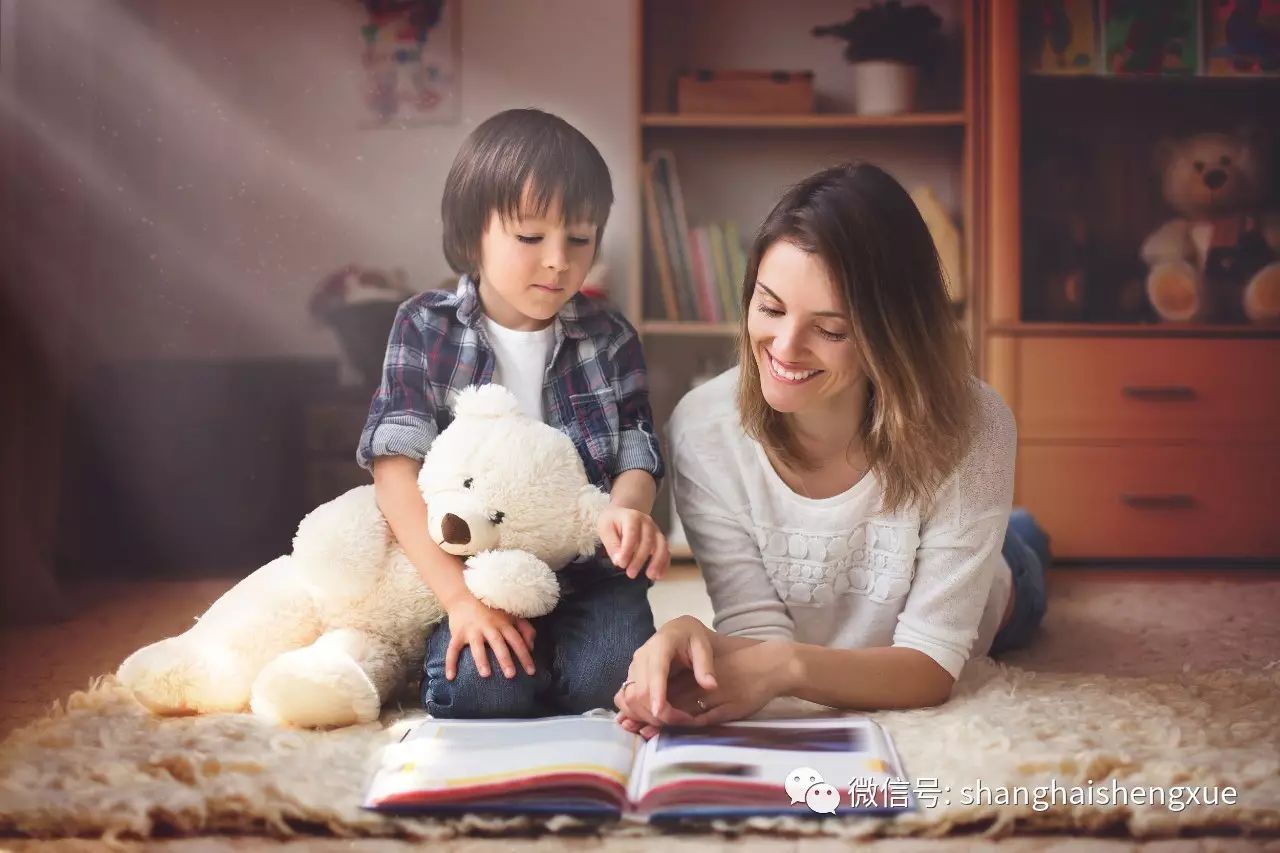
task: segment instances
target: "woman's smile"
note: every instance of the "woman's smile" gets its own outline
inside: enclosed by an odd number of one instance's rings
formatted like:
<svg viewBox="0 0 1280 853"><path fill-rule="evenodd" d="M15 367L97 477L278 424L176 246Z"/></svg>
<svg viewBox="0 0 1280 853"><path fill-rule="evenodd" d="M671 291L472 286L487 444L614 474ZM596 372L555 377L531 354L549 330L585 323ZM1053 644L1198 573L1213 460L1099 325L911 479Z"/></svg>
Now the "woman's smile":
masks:
<svg viewBox="0 0 1280 853"><path fill-rule="evenodd" d="M824 371L816 369L802 369L790 366L774 357L768 349L764 349L770 372L774 379L790 385L798 385L806 383Z"/></svg>

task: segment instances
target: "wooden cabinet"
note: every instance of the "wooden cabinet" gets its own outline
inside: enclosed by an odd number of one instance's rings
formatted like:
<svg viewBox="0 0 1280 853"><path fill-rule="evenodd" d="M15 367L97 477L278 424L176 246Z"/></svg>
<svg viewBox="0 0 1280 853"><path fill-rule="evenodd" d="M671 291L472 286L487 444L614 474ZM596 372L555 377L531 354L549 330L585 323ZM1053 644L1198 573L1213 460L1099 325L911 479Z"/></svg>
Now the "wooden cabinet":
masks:
<svg viewBox="0 0 1280 853"><path fill-rule="evenodd" d="M1095 441L1087 444L1023 441L1018 456L1019 501L1031 506L1054 540L1055 553L1064 558L1116 557L1121 558L1247 558L1280 553L1280 526L1276 514L1280 503L1280 444L1162 444Z"/></svg>
<svg viewBox="0 0 1280 853"><path fill-rule="evenodd" d="M1018 405L1020 437L1029 441L1203 441L1268 442L1280 435L1280 395L1268 392L1267 382L1280 378L1280 340L1093 338L1063 338L1043 337L1018 340L1019 378L1013 393Z"/></svg>
<svg viewBox="0 0 1280 853"><path fill-rule="evenodd" d="M1204 79L1037 78L1024 73L1019 56L1019 3L1010 0L980 5L979 28L986 42L982 135L985 264L978 326L983 374L1012 407L1020 429L1015 502L1032 509L1052 536L1056 555L1069 559L1266 559L1280 556L1280 329L1226 325L1160 324L1150 317L1112 319L1090 311L1074 323L1036 316L1034 280L1023 260L1026 214L1053 202L1028 188L1029 163L1045 139L1060 131L1093 146L1095 170L1083 212L1104 262L1092 270L1087 286L1100 295L1132 286L1142 272L1138 250L1143 235L1174 214L1164 208L1150 155L1163 139L1199 129L1231 128L1232 120L1254 119L1275 130L1280 111L1250 110L1268 90L1274 97L1276 81Z"/></svg>
<svg viewBox="0 0 1280 853"><path fill-rule="evenodd" d="M1016 477L1017 501L1031 508L1053 536L1056 554L1064 558L1252 558L1280 554L1280 398L1274 387L1280 371L1280 338L1155 338L1124 335L1036 336L1030 330L992 336L990 343L991 380L1014 410L1020 430Z"/></svg>

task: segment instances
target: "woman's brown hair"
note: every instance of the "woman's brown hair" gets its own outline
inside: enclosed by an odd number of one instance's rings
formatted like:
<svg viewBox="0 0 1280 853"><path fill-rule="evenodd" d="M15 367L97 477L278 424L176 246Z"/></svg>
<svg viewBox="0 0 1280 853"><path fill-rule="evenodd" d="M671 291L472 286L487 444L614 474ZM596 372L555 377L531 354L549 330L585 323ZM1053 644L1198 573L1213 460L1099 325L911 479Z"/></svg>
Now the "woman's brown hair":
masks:
<svg viewBox="0 0 1280 853"><path fill-rule="evenodd" d="M868 401L857 435L867 462L883 485L886 512L914 503L927 504L967 451L974 415L969 343L951 304L934 242L914 202L897 181L879 168L862 162L826 168L789 189L759 228L750 251L741 298L739 409L746 434L768 447L789 466L813 470L816 462L804 457L785 415L771 408L761 393L759 371L746 328L761 258L773 243L785 241L821 259L840 291L850 315L853 339L867 377Z"/></svg>

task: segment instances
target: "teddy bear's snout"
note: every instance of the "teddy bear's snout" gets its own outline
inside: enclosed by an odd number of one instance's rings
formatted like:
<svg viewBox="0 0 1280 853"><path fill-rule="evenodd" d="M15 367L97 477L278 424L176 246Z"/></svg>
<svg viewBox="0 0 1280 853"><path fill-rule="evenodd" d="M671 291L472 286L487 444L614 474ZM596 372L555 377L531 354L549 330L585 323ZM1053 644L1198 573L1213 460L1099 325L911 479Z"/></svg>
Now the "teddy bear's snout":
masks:
<svg viewBox="0 0 1280 853"><path fill-rule="evenodd" d="M1206 186L1211 190L1219 190L1227 181L1227 173L1222 169L1212 169L1205 173L1203 179Z"/></svg>
<svg viewBox="0 0 1280 853"><path fill-rule="evenodd" d="M470 543L471 537L470 528L466 521L452 513L446 513L441 520L441 532L445 543L453 545L466 545Z"/></svg>

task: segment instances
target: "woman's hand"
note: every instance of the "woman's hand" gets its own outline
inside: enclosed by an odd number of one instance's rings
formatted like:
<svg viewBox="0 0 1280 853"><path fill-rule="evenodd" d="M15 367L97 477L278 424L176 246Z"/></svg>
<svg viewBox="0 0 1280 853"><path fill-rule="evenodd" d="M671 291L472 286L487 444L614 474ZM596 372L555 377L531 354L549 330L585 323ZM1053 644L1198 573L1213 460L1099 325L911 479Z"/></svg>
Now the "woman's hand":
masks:
<svg viewBox="0 0 1280 853"><path fill-rule="evenodd" d="M693 616L682 616L667 623L634 654L625 683L614 696L614 703L620 709L616 719L629 731L649 737L663 724L691 724L693 715L672 707L667 701L668 681L672 671L687 674L693 682L708 690L717 687L712 639L714 633Z"/></svg>
<svg viewBox="0 0 1280 853"><path fill-rule="evenodd" d="M692 716L692 725L711 725L749 717L786 691L786 674L789 670L787 651L789 643L778 641L766 641L720 655L716 659L717 686L709 688L682 672L673 678L668 690L668 701L675 708Z"/></svg>
<svg viewBox="0 0 1280 853"><path fill-rule="evenodd" d="M711 725L746 718L757 712L771 700L787 693L791 668L788 643L783 641L765 641L723 652L714 658L715 684L709 684L698 679L695 670L682 669L671 676L666 693L668 708L664 713L644 715L627 711L619 701L619 720L625 729L649 739L667 724L695 726Z"/></svg>
<svg viewBox="0 0 1280 853"><path fill-rule="evenodd" d="M470 647L476 669L481 676L487 678L492 674L485 645L491 648L506 677L510 679L516 676L513 652L530 676L536 671L531 653L535 631L530 621L487 606L473 596L461 597L446 608L451 636L446 653L445 675L448 680L454 679L460 654L463 648Z"/></svg>
<svg viewBox="0 0 1280 853"><path fill-rule="evenodd" d="M614 565L623 570L632 579L637 578L648 562L646 574L650 580L660 580L670 563L669 547L665 536L649 514L627 506L612 504L601 511L598 521L597 532Z"/></svg>

